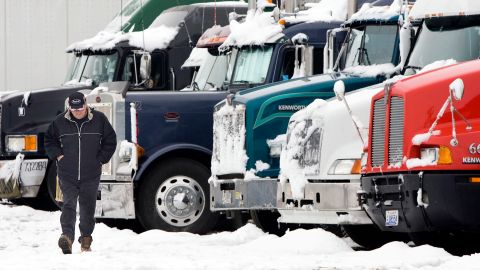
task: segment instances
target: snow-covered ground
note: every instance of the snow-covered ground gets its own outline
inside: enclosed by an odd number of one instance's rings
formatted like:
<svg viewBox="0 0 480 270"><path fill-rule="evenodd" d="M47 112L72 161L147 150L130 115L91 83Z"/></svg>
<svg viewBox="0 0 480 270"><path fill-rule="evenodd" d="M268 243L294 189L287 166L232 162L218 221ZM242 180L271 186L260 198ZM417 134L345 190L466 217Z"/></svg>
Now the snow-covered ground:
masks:
<svg viewBox="0 0 480 270"><path fill-rule="evenodd" d="M25 206L0 205L0 269L103 269L233 269L410 269L480 269L480 254L460 257L452 256L442 249L429 246L411 247L401 242L392 242L374 251L353 251L350 239L341 239L330 233L320 229L291 231L282 237L265 234L250 223L234 232L224 232L203 236L187 233L170 233L156 230L138 234L128 230L120 230L108 227L101 223L97 225L93 236L92 253L80 253L79 243L74 243L74 255L63 255L57 245L57 240L60 234L59 221L60 212L47 212L35 210Z"/></svg>

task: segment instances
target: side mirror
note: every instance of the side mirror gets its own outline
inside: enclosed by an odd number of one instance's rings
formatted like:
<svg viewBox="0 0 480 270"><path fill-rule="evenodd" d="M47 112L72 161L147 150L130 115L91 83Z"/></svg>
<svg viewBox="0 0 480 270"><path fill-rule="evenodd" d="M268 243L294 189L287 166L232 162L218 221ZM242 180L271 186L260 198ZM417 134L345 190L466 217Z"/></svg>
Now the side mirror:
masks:
<svg viewBox="0 0 480 270"><path fill-rule="evenodd" d="M150 53L146 53L146 52L142 54L140 64L140 76L142 80L143 81L147 80L150 78L151 68L151 57Z"/></svg>
<svg viewBox="0 0 480 270"><path fill-rule="evenodd" d="M340 80L338 81L336 81L334 85L334 90L337 100L342 101L344 99L345 87L344 82Z"/></svg>
<svg viewBox="0 0 480 270"><path fill-rule="evenodd" d="M463 96L464 92L464 84L462 79L458 78L452 82L449 86L449 89L451 93L454 96L455 100L461 100Z"/></svg>

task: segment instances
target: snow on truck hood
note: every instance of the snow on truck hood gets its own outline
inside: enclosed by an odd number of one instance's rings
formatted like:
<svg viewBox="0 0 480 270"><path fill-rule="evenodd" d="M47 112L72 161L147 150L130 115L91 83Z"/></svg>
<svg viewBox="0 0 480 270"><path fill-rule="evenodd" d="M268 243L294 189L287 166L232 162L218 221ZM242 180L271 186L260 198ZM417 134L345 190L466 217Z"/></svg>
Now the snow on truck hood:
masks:
<svg viewBox="0 0 480 270"><path fill-rule="evenodd" d="M454 0L456 1L448 0L416 0L415 4L409 14L410 18L415 20L432 17L443 16L473 15L480 14L480 1L476 0Z"/></svg>
<svg viewBox="0 0 480 270"><path fill-rule="evenodd" d="M234 20L230 21L230 29L231 33L221 46L219 48L220 52L234 46L239 47L255 45L263 45L266 43L273 42L284 36L282 33L283 29L282 26L275 22L274 18L272 17L270 13L265 13L259 10L255 11L249 10L245 21L240 23Z"/></svg>
<svg viewBox="0 0 480 270"><path fill-rule="evenodd" d="M138 48L142 48L148 51L152 51L156 49L165 49L175 37L179 31L179 27L169 27L162 25L161 26L146 29L143 31L126 33L120 32L101 31L91 38L71 44L66 50L67 52L74 51L92 50L95 51L103 51L112 49L115 45L123 41L128 41L130 45Z"/></svg>

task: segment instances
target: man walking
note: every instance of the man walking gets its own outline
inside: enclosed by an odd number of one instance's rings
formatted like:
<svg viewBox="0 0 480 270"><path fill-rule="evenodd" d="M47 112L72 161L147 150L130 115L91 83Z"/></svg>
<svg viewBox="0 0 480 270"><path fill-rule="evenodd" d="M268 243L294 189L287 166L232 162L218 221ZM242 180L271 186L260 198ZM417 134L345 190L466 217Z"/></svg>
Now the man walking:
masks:
<svg viewBox="0 0 480 270"><path fill-rule="evenodd" d="M101 166L110 160L116 148L116 135L106 116L102 113L87 107L85 96L79 92L75 92L68 97L68 110L58 115L50 125L45 136L45 148L50 159L56 161L60 187L63 194L63 203L60 221L62 229L62 234L58 240L58 244L64 254L71 254L75 231L77 199L78 200L80 216L79 221L81 251L91 251L90 246L92 242L92 234L95 224L95 209L97 194L101 173Z"/></svg>

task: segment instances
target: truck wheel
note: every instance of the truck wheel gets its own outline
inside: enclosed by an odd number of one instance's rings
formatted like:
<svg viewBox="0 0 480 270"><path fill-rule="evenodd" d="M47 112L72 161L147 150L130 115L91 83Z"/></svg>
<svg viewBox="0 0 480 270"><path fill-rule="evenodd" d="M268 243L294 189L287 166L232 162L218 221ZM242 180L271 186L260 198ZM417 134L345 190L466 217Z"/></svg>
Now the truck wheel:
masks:
<svg viewBox="0 0 480 270"><path fill-rule="evenodd" d="M395 233L385 232L380 231L375 225L343 225L343 229L352 240L358 244L368 249L375 249L380 247L389 242L394 241L406 241L405 237L401 235Z"/></svg>
<svg viewBox="0 0 480 270"><path fill-rule="evenodd" d="M175 232L183 231L202 234L211 231L217 223L218 218L218 214L211 212L208 205L209 191L208 179L210 175L209 171L205 166L198 162L192 160L179 158L164 162L153 171L147 175L140 185L137 195L138 200L137 211L139 220L146 230L153 229L158 229Z"/></svg>

